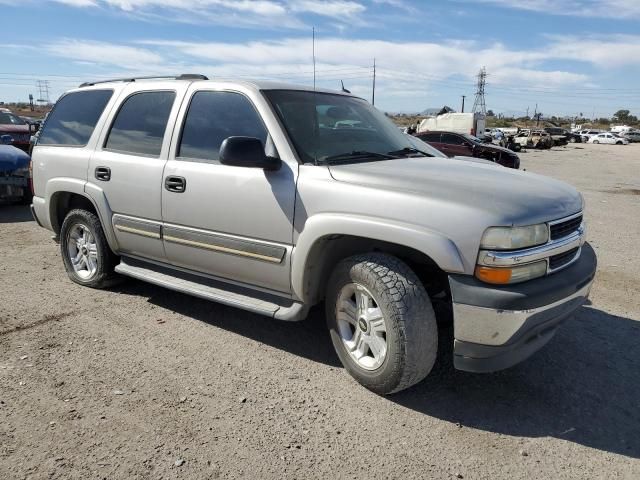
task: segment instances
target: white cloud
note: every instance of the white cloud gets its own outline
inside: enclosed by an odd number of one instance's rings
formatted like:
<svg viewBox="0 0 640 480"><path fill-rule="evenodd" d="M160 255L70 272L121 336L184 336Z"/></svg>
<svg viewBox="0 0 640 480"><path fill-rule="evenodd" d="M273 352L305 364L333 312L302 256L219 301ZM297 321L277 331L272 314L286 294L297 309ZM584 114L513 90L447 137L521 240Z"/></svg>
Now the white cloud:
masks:
<svg viewBox="0 0 640 480"><path fill-rule="evenodd" d="M163 58L160 54L152 52L148 50L136 47L101 42L73 40L70 39L53 42L45 47L48 52L54 56L66 58L74 61L89 62L102 65L118 66L124 69L137 68L144 66L147 68L153 68L163 62Z"/></svg>
<svg viewBox="0 0 640 480"><path fill-rule="evenodd" d="M640 65L640 35L611 35L604 37L596 36L583 37L565 35L561 36L548 36L555 43L549 48L548 56L563 59L574 59L581 61L589 62L601 67L618 67L626 65Z"/></svg>
<svg viewBox="0 0 640 480"><path fill-rule="evenodd" d="M125 13L137 19L159 21L201 24L217 24L250 27L262 26L268 28L298 28L307 27L299 16L307 14L325 17L358 25L366 24L360 16L366 12L366 5L355 0L49 0L74 7L94 7ZM0 4L4 2L18 3L17 0L0 0Z"/></svg>
<svg viewBox="0 0 640 480"><path fill-rule="evenodd" d="M95 0L54 0L58 3L60 3L75 7L92 7L97 6L97 4Z"/></svg>
<svg viewBox="0 0 640 480"><path fill-rule="evenodd" d="M514 99L529 95L538 99L551 98L562 106L565 94L575 99L580 97L573 90L595 89L594 75L624 67L640 67L640 36L616 36L604 41L591 37L552 37L535 49L513 49L500 44L450 40L439 42L396 42L366 39L320 38L316 40L317 72L317 86L338 89L342 80L353 93L369 99L371 92L372 61L376 57L379 98L391 109L417 110L444 102L442 91L449 92L449 99L464 93L472 96L476 74L481 66L487 66L489 95ZM75 62L94 62L97 67L86 69L104 75L108 70L113 77L135 75L168 74L189 72L206 74L212 78L247 77L311 85L313 76L312 69L311 40L306 36L273 41L229 42L207 42L152 40L137 41L133 44L114 44L68 39L52 43L47 48L51 54ZM89 73L87 79L96 78Z"/></svg>
<svg viewBox="0 0 640 480"><path fill-rule="evenodd" d="M351 17L364 12L367 8L363 5L354 1L342 0L290 0L289 5L293 12L305 12L337 18Z"/></svg>
<svg viewBox="0 0 640 480"><path fill-rule="evenodd" d="M597 17L619 19L627 19L640 18L640 1L636 0L567 0L563 1L553 0L478 0L484 3L489 3L509 8L532 11L555 15L560 15L580 17Z"/></svg>

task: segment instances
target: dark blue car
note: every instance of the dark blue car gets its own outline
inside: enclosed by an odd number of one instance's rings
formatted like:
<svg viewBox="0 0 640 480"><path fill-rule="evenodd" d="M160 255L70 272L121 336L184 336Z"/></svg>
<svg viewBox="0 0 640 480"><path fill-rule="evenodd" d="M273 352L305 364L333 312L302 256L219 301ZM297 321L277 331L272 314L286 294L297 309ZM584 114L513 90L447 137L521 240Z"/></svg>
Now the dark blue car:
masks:
<svg viewBox="0 0 640 480"><path fill-rule="evenodd" d="M13 140L8 134L1 137L0 152L0 200L12 202L19 201L25 203L31 203L31 190L30 181L31 177L29 168L31 159L29 155L22 150L12 146Z"/></svg>

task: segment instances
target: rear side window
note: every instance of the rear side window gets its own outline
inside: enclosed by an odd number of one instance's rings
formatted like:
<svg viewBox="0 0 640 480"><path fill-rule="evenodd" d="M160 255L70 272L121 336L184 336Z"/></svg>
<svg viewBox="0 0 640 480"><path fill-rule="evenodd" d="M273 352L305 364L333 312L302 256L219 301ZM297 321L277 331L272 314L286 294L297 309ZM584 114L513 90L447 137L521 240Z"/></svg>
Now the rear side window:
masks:
<svg viewBox="0 0 640 480"><path fill-rule="evenodd" d="M259 138L265 146L268 133L259 115L250 101L244 96L238 93L228 92L200 91L193 95L185 120L182 135L177 154L178 157L214 161L218 160L221 143L230 136L242 136Z"/></svg>
<svg viewBox="0 0 640 480"><path fill-rule="evenodd" d="M113 93L113 90L89 90L73 92L63 96L57 103L49 115L39 136L38 145L44 145L86 146L92 134L96 124Z"/></svg>
<svg viewBox="0 0 640 480"><path fill-rule="evenodd" d="M159 157L167 124L176 94L172 91L153 91L133 94L124 101L115 118L105 144L105 149L128 153Z"/></svg>
<svg viewBox="0 0 640 480"><path fill-rule="evenodd" d="M418 137L421 139L427 142L434 142L439 143L440 141L440 134L432 133L426 133L428 134L423 134Z"/></svg>
<svg viewBox="0 0 640 480"><path fill-rule="evenodd" d="M446 144L455 145L461 145L465 143L463 139L460 137L456 135L448 134L444 133L446 134L442 134L442 143Z"/></svg>

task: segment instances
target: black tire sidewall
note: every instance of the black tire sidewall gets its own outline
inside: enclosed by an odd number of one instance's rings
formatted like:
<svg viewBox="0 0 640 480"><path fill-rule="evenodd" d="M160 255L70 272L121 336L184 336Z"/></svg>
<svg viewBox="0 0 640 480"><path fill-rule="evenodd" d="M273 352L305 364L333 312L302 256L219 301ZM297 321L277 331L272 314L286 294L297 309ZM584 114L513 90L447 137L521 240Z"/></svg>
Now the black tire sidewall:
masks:
<svg viewBox="0 0 640 480"><path fill-rule="evenodd" d="M113 267L112 255L98 217L94 214L85 210L76 209L71 211L65 218L60 231L60 247L64 265L68 275L74 282L84 286L93 287L101 287L107 278L111 275ZM97 250L98 264L96 273L88 279L84 279L77 275L71 263L68 253L68 235L71 228L77 224L82 224L90 230L95 239Z"/></svg>
<svg viewBox="0 0 640 480"><path fill-rule="evenodd" d="M391 296L390 289L368 264L367 256L358 256L342 261L333 272L328 285L326 299L326 318L332 342L339 358L344 367L360 384L377 393L384 394L394 393L415 383L406 384L407 374L415 369L415 365L409 365L410 359L407 350L416 338L405 338L410 331L419 336L425 334L437 338L437 325L431 304L425 291L424 298L426 304L417 310L426 313L417 318L415 314L416 303L412 302L413 314L399 311ZM387 353L382 365L377 370L367 370L358 365L348 352L341 338L336 320L337 300L340 291L347 283L358 283L367 288L374 297L385 318L386 330ZM424 378L433 365L437 351L437 341L432 362L425 361L426 373L417 380ZM417 322L421 323L420 328L411 327L405 322Z"/></svg>
<svg viewBox="0 0 640 480"><path fill-rule="evenodd" d="M345 368L353 376L362 384L369 388L382 384L386 385L393 382L398 370L402 365L394 364L392 359L402 355L404 350L399 337L393 315L389 310L388 305L378 290L379 286L362 275L362 271L357 268L341 268L332 279L332 283L327 298L327 308L332 310L327 314L327 323L335 350ZM336 316L337 298L342 288L349 283L358 283L366 287L375 298L384 316L387 330L386 334L387 352L383 363L377 370L367 370L359 366L353 359L348 352L339 333ZM396 385L391 385L387 388L392 388Z"/></svg>

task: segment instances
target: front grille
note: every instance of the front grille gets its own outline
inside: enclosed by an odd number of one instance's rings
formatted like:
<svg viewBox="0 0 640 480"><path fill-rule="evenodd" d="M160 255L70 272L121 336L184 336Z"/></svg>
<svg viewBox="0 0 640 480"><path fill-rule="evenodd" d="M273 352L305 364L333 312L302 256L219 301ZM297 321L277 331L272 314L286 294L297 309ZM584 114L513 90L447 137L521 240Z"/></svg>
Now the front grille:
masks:
<svg viewBox="0 0 640 480"><path fill-rule="evenodd" d="M577 247L562 253L549 257L549 269L554 270L559 268L569 263L573 260L577 253L580 247Z"/></svg>
<svg viewBox="0 0 640 480"><path fill-rule="evenodd" d="M578 229L582 222L582 214L576 217L566 221L550 225L550 240L556 240L565 237L569 235Z"/></svg>

